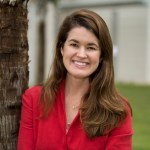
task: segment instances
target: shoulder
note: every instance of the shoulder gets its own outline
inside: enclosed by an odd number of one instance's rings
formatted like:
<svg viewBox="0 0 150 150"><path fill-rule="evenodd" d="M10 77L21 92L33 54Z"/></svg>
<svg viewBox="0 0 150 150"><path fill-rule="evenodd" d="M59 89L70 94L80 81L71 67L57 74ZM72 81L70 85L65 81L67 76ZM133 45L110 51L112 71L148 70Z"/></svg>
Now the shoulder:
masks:
<svg viewBox="0 0 150 150"><path fill-rule="evenodd" d="M35 86L28 88L25 92L25 94L29 94L33 95L40 94L42 89L42 86Z"/></svg>
<svg viewBox="0 0 150 150"><path fill-rule="evenodd" d="M37 103L39 99L41 94L42 86L34 86L29 88L24 92L23 97L23 101L30 102L32 101L33 103L36 102Z"/></svg>

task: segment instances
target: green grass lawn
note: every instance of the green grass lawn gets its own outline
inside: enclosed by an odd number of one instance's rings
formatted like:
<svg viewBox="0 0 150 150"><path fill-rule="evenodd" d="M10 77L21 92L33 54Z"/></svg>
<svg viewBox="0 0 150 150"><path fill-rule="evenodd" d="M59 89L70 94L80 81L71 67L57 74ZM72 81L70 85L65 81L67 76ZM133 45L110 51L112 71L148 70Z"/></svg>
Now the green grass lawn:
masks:
<svg viewBox="0 0 150 150"><path fill-rule="evenodd" d="M144 86L125 84L117 84L117 87L121 94L125 96L129 101L132 107L133 113L133 126L134 130L133 141L133 150L150 150L150 86Z"/></svg>

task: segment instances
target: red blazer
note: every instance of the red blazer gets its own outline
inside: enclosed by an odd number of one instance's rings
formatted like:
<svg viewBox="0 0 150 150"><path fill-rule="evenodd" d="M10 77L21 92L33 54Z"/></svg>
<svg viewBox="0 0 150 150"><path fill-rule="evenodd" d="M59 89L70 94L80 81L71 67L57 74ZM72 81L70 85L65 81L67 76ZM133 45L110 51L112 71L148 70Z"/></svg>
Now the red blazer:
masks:
<svg viewBox="0 0 150 150"><path fill-rule="evenodd" d="M41 86L36 86L32 88L27 90L23 96L22 107L19 136L18 141L18 150L131 150L132 136L132 132L133 134L132 128L131 113L129 112L127 117L125 121L121 126L114 129L106 136L100 136L90 140L85 133L81 126L80 119L80 114L78 113L71 124L69 129L66 134L66 119L64 99L64 84L61 84L60 89L57 95L56 100L55 106L52 112L44 119L38 119L40 112L38 108L38 102L41 90Z"/></svg>

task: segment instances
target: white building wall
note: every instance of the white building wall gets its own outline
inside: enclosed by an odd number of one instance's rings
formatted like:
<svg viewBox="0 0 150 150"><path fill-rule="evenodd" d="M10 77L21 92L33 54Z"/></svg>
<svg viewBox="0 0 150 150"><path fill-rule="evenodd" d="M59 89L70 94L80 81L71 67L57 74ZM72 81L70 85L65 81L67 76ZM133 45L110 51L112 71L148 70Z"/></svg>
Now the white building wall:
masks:
<svg viewBox="0 0 150 150"><path fill-rule="evenodd" d="M118 63L118 70L117 74L118 78L117 80L125 82L129 82L142 83L146 82L146 71L147 51L146 45L147 43L147 23L146 25L147 19L147 10L145 7L140 6L136 7L120 8L118 11L118 18L118 46L119 50Z"/></svg>
<svg viewBox="0 0 150 150"><path fill-rule="evenodd" d="M45 18L45 48L44 63L44 79L46 79L49 73L53 57L54 50L54 46L56 35L55 36L56 32L56 22L57 24L56 18L57 20L56 13L56 8L54 4L50 3L48 3L46 7L47 8L47 12Z"/></svg>
<svg viewBox="0 0 150 150"><path fill-rule="evenodd" d="M43 79L46 79L48 75L50 68L51 63L53 56L53 49L55 38L55 32L56 16L56 12L54 4L50 3L49 2L46 6L46 12L44 16L43 16L42 12L38 11L37 4L36 5L35 1L31 1L28 5L28 18L29 22L28 33L29 53L29 59L30 63L29 64L29 86L31 86L37 84L42 81L38 81L38 74L40 73L39 66L41 62L40 61L42 60L39 52L40 48L40 32L39 34L40 29L40 25L41 21L44 21L45 25L44 24L45 30L44 28L45 31L44 36L45 34L44 41L45 39L44 48L42 50L44 54L44 74L43 72L44 76Z"/></svg>
<svg viewBox="0 0 150 150"><path fill-rule="evenodd" d="M38 60L39 56L39 47L38 49L39 37L38 35L39 31L39 25L40 19L38 14L37 13L37 7L34 2L31 2L28 6L28 21L29 19L28 28L28 35L29 51L29 62L30 60L29 65L29 86L31 86L37 83L37 76L39 69L38 71L39 58Z"/></svg>
<svg viewBox="0 0 150 150"><path fill-rule="evenodd" d="M147 23L148 30L147 31L147 42L146 40L147 44L147 54L146 57L147 55L146 60L147 60L146 63L146 80L149 84L150 82L150 2L149 0L148 8Z"/></svg>

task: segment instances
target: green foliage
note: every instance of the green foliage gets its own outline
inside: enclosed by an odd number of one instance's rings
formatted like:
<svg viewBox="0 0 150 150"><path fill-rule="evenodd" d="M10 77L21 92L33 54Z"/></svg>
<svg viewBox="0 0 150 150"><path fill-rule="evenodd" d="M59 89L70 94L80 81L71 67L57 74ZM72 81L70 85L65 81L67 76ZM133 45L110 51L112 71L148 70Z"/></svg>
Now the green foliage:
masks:
<svg viewBox="0 0 150 150"><path fill-rule="evenodd" d="M133 141L133 150L146 150L150 149L150 141L149 143L150 137L150 86L144 86L128 84L117 84L117 87L121 94L127 98L128 98L129 101L131 105L133 112L133 126L134 130Z"/></svg>

